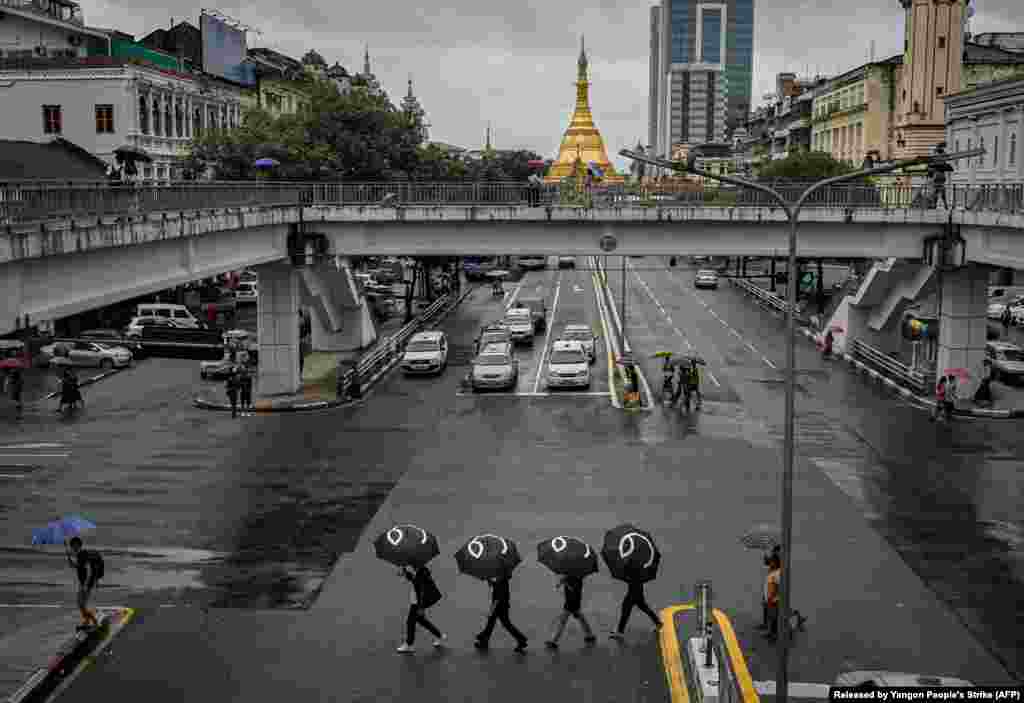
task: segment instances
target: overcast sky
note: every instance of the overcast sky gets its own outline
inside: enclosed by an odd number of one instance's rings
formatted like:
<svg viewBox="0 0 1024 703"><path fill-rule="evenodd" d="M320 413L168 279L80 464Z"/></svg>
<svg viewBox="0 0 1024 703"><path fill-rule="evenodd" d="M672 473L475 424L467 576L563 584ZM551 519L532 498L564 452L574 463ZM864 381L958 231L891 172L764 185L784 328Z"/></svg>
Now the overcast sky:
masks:
<svg viewBox="0 0 1024 703"><path fill-rule="evenodd" d="M217 10L263 32L250 37L250 46L268 46L297 58L313 47L330 63L339 61L352 72L362 69L363 44L369 44L373 71L396 104L406 92L409 74L431 124L431 138L475 149L483 143L487 122L491 120L496 148L526 148L554 157L574 104L574 83L580 35L585 34L591 65L591 102L596 124L604 136L610 157L621 165L617 150L647 140L650 2L636 3L619 0L450 0L426 10L407 0L377 0L358 4L293 0L287 3L254 0L217 5ZM772 91L777 72L832 73L865 64L873 39L878 59L900 52L904 18L898 0L856 0L849 2L810 0L756 0L753 104L759 105L763 94ZM138 37L183 18L197 24L201 5L175 1L173 15L163 0L79 0L88 25L118 29ZM978 0L973 32L1024 31L1022 0Z"/></svg>

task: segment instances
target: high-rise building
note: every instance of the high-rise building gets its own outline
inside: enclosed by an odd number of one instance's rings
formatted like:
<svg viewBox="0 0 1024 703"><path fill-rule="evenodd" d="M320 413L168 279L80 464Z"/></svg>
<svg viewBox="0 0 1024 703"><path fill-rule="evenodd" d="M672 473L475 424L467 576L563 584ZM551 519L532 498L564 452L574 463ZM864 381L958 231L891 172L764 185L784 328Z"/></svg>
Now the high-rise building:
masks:
<svg viewBox="0 0 1024 703"><path fill-rule="evenodd" d="M651 9L651 72L649 136L657 154L669 157L673 144L693 144L726 141L728 132L746 120L751 104L753 45L754 31L754 0L663 0L659 5Z"/></svg>

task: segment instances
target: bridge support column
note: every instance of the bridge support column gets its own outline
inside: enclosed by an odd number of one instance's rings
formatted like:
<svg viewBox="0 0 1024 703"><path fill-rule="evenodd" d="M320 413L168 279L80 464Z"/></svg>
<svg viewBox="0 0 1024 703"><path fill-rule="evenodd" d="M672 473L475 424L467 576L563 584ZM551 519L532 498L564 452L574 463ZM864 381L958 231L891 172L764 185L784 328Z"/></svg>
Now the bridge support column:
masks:
<svg viewBox="0 0 1024 703"><path fill-rule="evenodd" d="M260 292L258 300L258 341L259 359L257 381L257 391L262 395L294 394L301 388L299 334L300 284L298 273L288 261L280 261L256 267L260 283Z"/></svg>
<svg viewBox="0 0 1024 703"><path fill-rule="evenodd" d="M960 398L972 398L983 375L987 326L987 302L988 266L970 263L958 269L942 273L939 333L937 363L937 374L948 368L965 368L970 374L968 381L960 383Z"/></svg>

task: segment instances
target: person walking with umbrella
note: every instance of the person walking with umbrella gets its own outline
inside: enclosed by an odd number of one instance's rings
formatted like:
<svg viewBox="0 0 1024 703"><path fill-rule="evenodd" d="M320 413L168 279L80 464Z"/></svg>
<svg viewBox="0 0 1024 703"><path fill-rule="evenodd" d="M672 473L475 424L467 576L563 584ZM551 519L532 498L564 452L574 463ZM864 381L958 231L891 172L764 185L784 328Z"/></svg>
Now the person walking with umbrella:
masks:
<svg viewBox="0 0 1024 703"><path fill-rule="evenodd" d="M407 524L394 526L377 538L374 543L377 557L399 566L399 574L412 584L411 602L406 621L406 637L396 651L400 653L414 653L415 636L417 624L435 636L434 647L442 647L446 637L426 616L426 610L435 605L443 598L426 564L439 553L437 538L416 525Z"/></svg>
<svg viewBox="0 0 1024 703"><path fill-rule="evenodd" d="M660 619L646 601L644 590L645 583L656 578L661 556L650 533L640 530L629 523L615 528L606 533L602 555L613 577L625 581L628 585L627 592L622 602L620 616L617 629L609 636L613 639L623 640L626 627L634 606L650 617L656 629L660 630L662 626Z"/></svg>
<svg viewBox="0 0 1024 703"><path fill-rule="evenodd" d="M226 381L226 391L231 407L232 418L237 418L238 410L238 401L240 386L239 388L238 372L236 367L232 367L231 371Z"/></svg>
<svg viewBox="0 0 1024 703"><path fill-rule="evenodd" d="M545 643L549 649L557 649L560 638L570 617L575 618L580 624L584 632L584 641L588 644L596 643L596 637L588 621L581 611L584 577L598 571L596 553L590 546L581 540L570 537L559 536L538 545L538 560L561 577L555 588L564 592L564 600L562 612L554 619L551 636Z"/></svg>
<svg viewBox="0 0 1024 703"><path fill-rule="evenodd" d="M21 368L16 367L11 371L9 379L9 386L11 397L15 404L17 412L21 412L23 406L22 401L22 395L24 384L24 380Z"/></svg>
<svg viewBox="0 0 1024 703"><path fill-rule="evenodd" d="M243 410L252 408L252 396L253 380L252 375L246 364L243 362L239 374L239 389L240 405Z"/></svg>
<svg viewBox="0 0 1024 703"><path fill-rule="evenodd" d="M474 646L479 650L487 650L496 623L500 622L504 628L517 642L515 649L516 653L524 653L529 639L511 622L510 615L511 598L510 591L510 579L512 571L522 561L514 541L495 535L485 534L474 537L455 554L460 571L487 581L491 589L491 609L485 626L475 639Z"/></svg>
<svg viewBox="0 0 1024 703"><path fill-rule="evenodd" d="M94 609L89 608L89 601L93 591L104 574L104 568L102 556L97 551L84 549L82 539L76 535L68 543L69 550L66 554L69 564L76 569L79 585L77 597L77 603L82 619L82 624L78 629L86 629L100 626Z"/></svg>

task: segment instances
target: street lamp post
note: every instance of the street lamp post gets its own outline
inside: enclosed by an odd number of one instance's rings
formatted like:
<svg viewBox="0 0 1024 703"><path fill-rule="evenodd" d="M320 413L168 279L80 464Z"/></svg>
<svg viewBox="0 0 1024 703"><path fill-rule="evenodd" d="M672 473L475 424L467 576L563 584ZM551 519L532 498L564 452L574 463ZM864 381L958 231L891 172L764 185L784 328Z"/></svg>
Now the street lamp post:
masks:
<svg viewBox="0 0 1024 703"><path fill-rule="evenodd" d="M788 668L790 601L791 588L792 492L794 453L795 401L795 315L797 284L797 231L799 214L810 196L828 186L847 182L867 176L883 174L918 165L932 165L985 155L985 150L980 148L951 154L939 154L873 166L870 159L866 162L869 167L860 171L818 181L805 189L794 203L790 203L771 187L739 178L710 173L694 168L699 149L691 149L686 163L655 159L626 150L621 150L619 155L638 161L715 180L764 193L771 197L786 213L789 223L789 248L787 278L787 323L784 454L781 487L782 568L779 589L778 626L778 670L776 686L776 703L786 703L788 695Z"/></svg>

